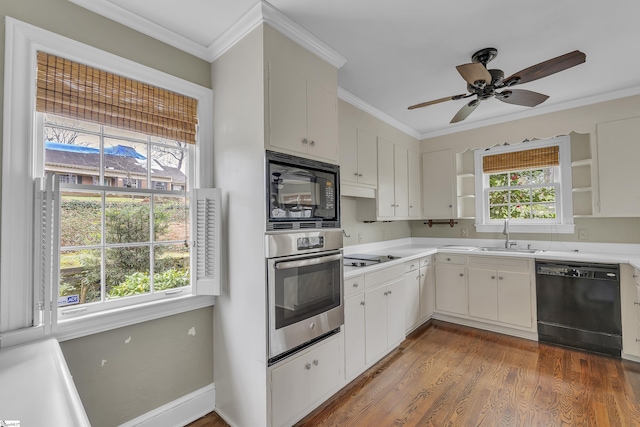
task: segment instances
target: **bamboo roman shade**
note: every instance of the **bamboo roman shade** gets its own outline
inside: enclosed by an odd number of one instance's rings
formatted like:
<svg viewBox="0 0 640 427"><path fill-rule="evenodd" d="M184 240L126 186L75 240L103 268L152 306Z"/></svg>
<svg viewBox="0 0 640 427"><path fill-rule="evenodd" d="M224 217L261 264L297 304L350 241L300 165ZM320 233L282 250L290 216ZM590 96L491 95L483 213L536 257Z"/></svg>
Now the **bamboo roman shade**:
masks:
<svg viewBox="0 0 640 427"><path fill-rule="evenodd" d="M149 135L194 144L196 140L197 114L197 100L192 98L81 64L43 52L38 52L37 89L36 111L40 112L54 114L66 117L139 132Z"/></svg>
<svg viewBox="0 0 640 427"><path fill-rule="evenodd" d="M547 147L506 153L491 155L483 157L483 173L489 173L516 170L523 170L544 167L559 166L559 146Z"/></svg>

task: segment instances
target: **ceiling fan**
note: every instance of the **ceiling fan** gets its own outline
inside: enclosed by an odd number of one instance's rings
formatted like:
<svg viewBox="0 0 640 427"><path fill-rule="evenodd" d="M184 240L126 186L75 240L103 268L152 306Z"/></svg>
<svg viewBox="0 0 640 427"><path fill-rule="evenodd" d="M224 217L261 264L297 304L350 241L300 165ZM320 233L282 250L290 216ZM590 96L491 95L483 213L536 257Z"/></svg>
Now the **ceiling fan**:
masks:
<svg viewBox="0 0 640 427"><path fill-rule="evenodd" d="M510 88L513 86L533 81L556 73L583 63L586 59L586 54L577 50L540 63L524 69L505 78L503 70L495 69L487 69L486 65L497 56L498 51L494 48L484 48L472 54L472 63L460 65L456 67L461 76L466 80L468 93L438 99L410 106L409 110L415 109L451 100L457 100L477 96L461 108L453 118L450 123L460 122L468 117L477 107L481 101L494 97L503 102L522 106L533 107L545 101L549 96L537 92Z"/></svg>

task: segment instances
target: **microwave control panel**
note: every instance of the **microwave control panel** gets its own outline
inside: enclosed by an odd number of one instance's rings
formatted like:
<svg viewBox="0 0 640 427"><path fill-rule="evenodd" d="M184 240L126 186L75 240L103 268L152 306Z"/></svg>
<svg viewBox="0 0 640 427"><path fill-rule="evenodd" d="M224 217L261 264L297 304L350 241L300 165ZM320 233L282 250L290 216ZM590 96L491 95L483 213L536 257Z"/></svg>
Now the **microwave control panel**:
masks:
<svg viewBox="0 0 640 427"><path fill-rule="evenodd" d="M312 236L310 237L301 237L297 239L297 250L304 250L322 248L324 247L324 236Z"/></svg>

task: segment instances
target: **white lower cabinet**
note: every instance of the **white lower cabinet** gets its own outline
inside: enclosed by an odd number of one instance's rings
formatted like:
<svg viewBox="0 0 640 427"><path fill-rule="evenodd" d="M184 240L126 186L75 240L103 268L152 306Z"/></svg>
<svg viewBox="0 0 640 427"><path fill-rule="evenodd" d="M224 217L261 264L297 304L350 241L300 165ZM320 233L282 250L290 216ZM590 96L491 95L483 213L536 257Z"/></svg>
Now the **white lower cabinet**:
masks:
<svg viewBox="0 0 640 427"><path fill-rule="evenodd" d="M339 335L330 338L313 348L282 362L276 367L271 370L271 412L272 426L279 426L290 425L297 421L304 416L315 406L322 402L328 393L336 390L344 381L343 371L344 363L344 357L342 349L343 337Z"/></svg>
<svg viewBox="0 0 640 427"><path fill-rule="evenodd" d="M429 256L426 261L421 261L420 276L420 297L421 317L423 321L431 317L433 314L435 307L435 281L434 268ZM425 266L422 266L424 262Z"/></svg>
<svg viewBox="0 0 640 427"><path fill-rule="evenodd" d="M621 300L622 334L623 356L632 356L636 358L640 358L640 271L635 269L627 264L621 264Z"/></svg>
<svg viewBox="0 0 640 427"><path fill-rule="evenodd" d="M386 353L388 349L393 348L405 338L404 316L403 312L404 298L403 293L404 279L401 278L388 284L365 291L365 326L366 364L373 363Z"/></svg>
<svg viewBox="0 0 640 427"><path fill-rule="evenodd" d="M466 269L465 265L466 261L465 257L445 254L437 254L435 266L435 280L436 310L456 314L466 315L468 310L467 305L467 290Z"/></svg>
<svg viewBox="0 0 640 427"><path fill-rule="evenodd" d="M431 264L431 257L424 257L419 259L406 262L405 264L404 285L405 309L405 329L407 333L415 329L427 320L433 313L435 293L435 285L433 271Z"/></svg>
<svg viewBox="0 0 640 427"><path fill-rule="evenodd" d="M344 304L344 328L345 350L345 376L349 378L362 370L366 364L365 355L365 303L364 292L358 294L345 299Z"/></svg>

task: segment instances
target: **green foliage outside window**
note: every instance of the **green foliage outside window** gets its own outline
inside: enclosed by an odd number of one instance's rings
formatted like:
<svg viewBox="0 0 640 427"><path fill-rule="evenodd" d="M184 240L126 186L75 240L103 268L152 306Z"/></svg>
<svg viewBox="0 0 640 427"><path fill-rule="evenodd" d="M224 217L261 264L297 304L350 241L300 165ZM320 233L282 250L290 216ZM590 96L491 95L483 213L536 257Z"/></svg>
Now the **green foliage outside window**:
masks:
<svg viewBox="0 0 640 427"><path fill-rule="evenodd" d="M554 184L554 167L534 170L503 172L489 175L489 219L535 219L556 218L556 192Z"/></svg>

